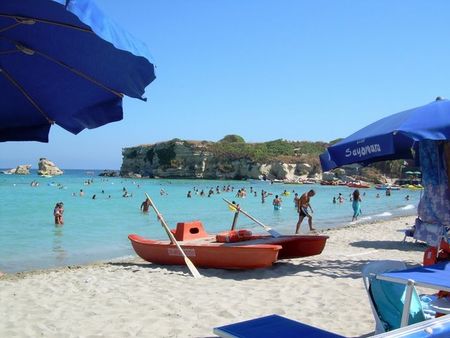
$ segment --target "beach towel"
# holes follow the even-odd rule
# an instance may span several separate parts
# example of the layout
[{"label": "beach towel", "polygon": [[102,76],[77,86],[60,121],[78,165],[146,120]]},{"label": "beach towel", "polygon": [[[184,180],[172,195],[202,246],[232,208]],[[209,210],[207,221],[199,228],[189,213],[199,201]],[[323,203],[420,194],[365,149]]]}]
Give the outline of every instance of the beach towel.
[{"label": "beach towel", "polygon": [[423,194],[420,200],[418,208],[418,215],[423,222],[442,225],[450,225],[450,192],[448,184],[448,180],[446,160],[445,143],[427,140],[422,140],[420,143],[419,152],[420,162],[422,173],[422,184],[424,187]]}]

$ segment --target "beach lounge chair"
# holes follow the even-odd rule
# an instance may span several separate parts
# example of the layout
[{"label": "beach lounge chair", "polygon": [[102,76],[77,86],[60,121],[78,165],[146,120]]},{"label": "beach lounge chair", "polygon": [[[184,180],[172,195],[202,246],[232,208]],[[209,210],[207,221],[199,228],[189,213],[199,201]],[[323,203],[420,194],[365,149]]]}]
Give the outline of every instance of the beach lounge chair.
[{"label": "beach lounge chair", "polygon": [[221,337],[228,338],[234,337],[245,338],[276,338],[281,337],[286,338],[303,337],[326,338],[345,338],[343,336],[308,325],[274,314],[268,316],[262,317],[214,328],[213,333]]},{"label": "beach lounge chair", "polygon": [[[414,238],[414,233],[415,229],[414,225],[413,227],[406,229],[402,230],[404,231],[404,234],[403,243],[406,242],[407,237]],[[415,239],[416,244],[417,243],[417,239]]]},{"label": "beach lounge chair", "polygon": [[[369,298],[369,302],[376,322],[375,334],[390,331],[400,327],[406,289],[405,285],[376,279],[376,274],[392,271],[406,270],[406,266],[402,261],[383,260],[369,263],[363,268],[362,273],[363,281]],[[414,287],[412,298],[408,322],[410,324],[421,322],[426,319],[419,296]]]},{"label": "beach lounge chair", "polygon": [[418,218],[415,221],[413,237],[417,240],[424,242],[431,246],[437,247],[448,231],[444,225],[440,224],[433,224],[425,222]]},{"label": "beach lounge chair", "polygon": [[446,338],[450,337],[450,315],[445,316],[429,320],[411,325],[398,329],[380,334],[372,337],[373,338],[440,338]]}]

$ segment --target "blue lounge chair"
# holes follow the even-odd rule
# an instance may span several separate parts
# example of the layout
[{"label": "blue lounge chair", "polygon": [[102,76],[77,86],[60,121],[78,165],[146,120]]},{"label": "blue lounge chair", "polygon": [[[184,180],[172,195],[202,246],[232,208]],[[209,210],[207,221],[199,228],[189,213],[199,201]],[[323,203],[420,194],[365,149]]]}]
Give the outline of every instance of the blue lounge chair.
[{"label": "blue lounge chair", "polygon": [[270,315],[267,316],[232,324],[214,328],[213,332],[217,335],[224,338],[238,337],[239,338],[277,338],[281,337],[286,338],[309,337],[320,338],[345,338],[343,336],[308,325],[277,315]]},{"label": "blue lounge chair", "polygon": [[[369,300],[376,324],[375,332],[376,334],[393,330],[400,328],[405,297],[406,286],[401,284],[375,279],[376,274],[392,271],[406,270],[406,266],[402,261],[383,260],[369,263],[365,266],[362,272],[364,284],[369,297]],[[420,298],[415,289],[413,287],[408,322],[410,324],[418,323],[427,319],[424,313]]]}]

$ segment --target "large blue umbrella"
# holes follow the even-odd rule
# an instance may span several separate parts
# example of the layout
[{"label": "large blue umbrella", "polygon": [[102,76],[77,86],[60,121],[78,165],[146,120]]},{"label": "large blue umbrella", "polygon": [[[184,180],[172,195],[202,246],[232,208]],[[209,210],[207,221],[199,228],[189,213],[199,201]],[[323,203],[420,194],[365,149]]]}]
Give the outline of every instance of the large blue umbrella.
[{"label": "large blue umbrella", "polygon": [[426,105],[391,115],[369,125],[328,148],[320,157],[323,170],[326,171],[344,165],[354,163],[368,164],[374,162],[386,160],[412,158],[412,149],[417,148],[417,144],[422,140],[450,140],[450,101],[438,98],[437,100]]},{"label": "large blue umbrella", "polygon": [[145,87],[155,78],[153,64],[149,61],[150,57],[145,45],[135,39],[102,14],[93,1],[87,0],[1,0],[0,5],[0,90],[2,97],[0,101],[0,141],[21,141],[30,140],[48,142],[49,127],[54,123],[75,134],[86,128],[95,128],[108,123],[123,119],[122,102],[123,95],[143,99]]}]

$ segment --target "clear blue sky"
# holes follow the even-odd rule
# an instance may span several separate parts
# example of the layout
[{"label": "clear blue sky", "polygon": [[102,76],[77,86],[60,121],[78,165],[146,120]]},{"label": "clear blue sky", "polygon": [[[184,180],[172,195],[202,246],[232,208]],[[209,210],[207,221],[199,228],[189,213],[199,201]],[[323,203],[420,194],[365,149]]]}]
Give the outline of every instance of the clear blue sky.
[{"label": "clear blue sky", "polygon": [[345,136],[384,116],[430,102],[437,96],[450,97],[450,1],[334,0],[190,0],[96,0],[100,8],[136,37],[145,42],[154,58],[157,78],[147,89],[148,102],[124,99],[124,120],[93,130],[86,130],[75,136],[58,127],[52,128],[48,145],[35,142],[0,142],[0,167],[7,168],[22,164],[31,164],[36,168],[39,157],[47,157],[63,168],[119,168],[122,160],[121,148],[175,138],[216,141],[228,134],[239,134],[251,143],[276,139],[326,141]]}]

